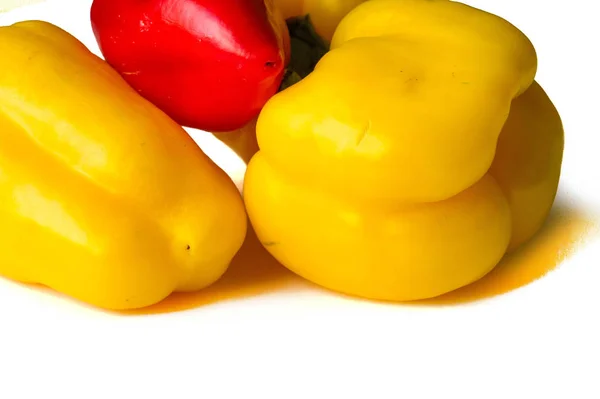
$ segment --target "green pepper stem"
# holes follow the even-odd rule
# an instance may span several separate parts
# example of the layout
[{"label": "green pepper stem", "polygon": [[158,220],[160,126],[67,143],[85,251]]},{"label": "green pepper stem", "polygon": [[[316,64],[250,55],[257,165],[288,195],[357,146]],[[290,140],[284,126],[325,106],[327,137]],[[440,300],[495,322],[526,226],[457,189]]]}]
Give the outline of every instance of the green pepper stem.
[{"label": "green pepper stem", "polygon": [[290,62],[286,70],[285,76],[279,89],[281,91],[289,87],[303,79],[313,72],[318,62],[330,49],[329,44],[318,35],[312,23],[309,14],[301,17],[291,18],[286,22],[290,34],[291,42],[291,53]]}]

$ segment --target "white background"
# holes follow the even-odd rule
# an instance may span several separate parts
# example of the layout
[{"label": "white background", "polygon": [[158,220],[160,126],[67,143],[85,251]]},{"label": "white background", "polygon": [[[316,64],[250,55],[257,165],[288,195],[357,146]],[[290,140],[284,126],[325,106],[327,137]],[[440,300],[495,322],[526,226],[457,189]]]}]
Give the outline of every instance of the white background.
[{"label": "white background", "polygon": [[[473,303],[443,306],[386,305],[343,297],[305,285],[219,301],[179,312],[137,316],[126,316],[97,311],[60,296],[0,279],[0,398],[138,398],[361,398],[369,399],[400,398],[544,398],[548,395],[575,399],[600,398],[600,241],[593,236],[556,269],[545,277],[510,293]],[[470,0],[465,2],[507,18],[531,38],[539,53],[539,80],[561,113],[567,140],[558,204],[584,212],[600,210],[600,61],[597,55],[600,30],[592,0]],[[46,19],[69,31],[98,53],[89,23],[89,0],[51,0],[0,15],[1,26],[25,19]],[[218,143],[208,140],[206,135],[192,132],[204,149],[237,178],[242,172]]]}]

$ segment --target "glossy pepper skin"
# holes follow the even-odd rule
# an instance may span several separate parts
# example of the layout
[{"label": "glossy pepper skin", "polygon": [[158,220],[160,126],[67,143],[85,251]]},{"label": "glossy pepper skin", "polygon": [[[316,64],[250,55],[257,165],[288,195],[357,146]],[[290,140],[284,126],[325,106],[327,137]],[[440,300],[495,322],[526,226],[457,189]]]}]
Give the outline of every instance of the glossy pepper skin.
[{"label": "glossy pepper skin", "polygon": [[196,291],[219,279],[242,244],[246,231],[246,218],[241,197],[233,182],[199,148],[184,130],[157,108],[137,94],[108,64],[94,55],[74,37],[57,27],[46,22],[28,21],[0,28],[0,139],[0,275],[23,282],[42,284],[89,304],[106,309],[140,308],[156,303],[175,291]]},{"label": "glossy pepper skin", "polygon": [[[325,44],[330,41],[337,26],[344,16],[359,4],[367,0],[273,0],[274,6],[282,14],[286,21],[306,17],[310,18],[314,31]],[[230,147],[244,162],[248,163],[252,157],[258,150],[255,127],[257,118],[254,118],[252,121],[241,128],[225,132],[212,132],[216,137]],[[286,60],[292,58],[292,50],[290,46],[286,48]],[[295,53],[293,58],[302,57],[302,54]],[[287,62],[288,68],[293,67]],[[290,32],[293,39],[293,32]]]},{"label": "glossy pepper skin", "polygon": [[94,33],[104,58],[142,95],[182,125],[203,130],[216,131],[227,131],[240,128],[255,118],[266,101],[277,91],[286,69],[285,47],[290,45],[283,18],[273,6],[271,0],[118,0],[94,0],[90,15]]},{"label": "glossy pepper skin", "polygon": [[402,301],[434,297],[473,282],[492,270],[504,255],[527,241],[542,225],[555,198],[562,163],[563,131],[558,113],[540,86],[534,81],[537,65],[535,49],[524,34],[501,18],[460,3],[441,0],[370,0],[351,11],[338,26],[330,50],[307,78],[271,98],[258,118],[257,135],[260,150],[252,159],[245,175],[244,196],[249,217],[261,242],[283,265],[309,280],[334,290],[371,299]]}]

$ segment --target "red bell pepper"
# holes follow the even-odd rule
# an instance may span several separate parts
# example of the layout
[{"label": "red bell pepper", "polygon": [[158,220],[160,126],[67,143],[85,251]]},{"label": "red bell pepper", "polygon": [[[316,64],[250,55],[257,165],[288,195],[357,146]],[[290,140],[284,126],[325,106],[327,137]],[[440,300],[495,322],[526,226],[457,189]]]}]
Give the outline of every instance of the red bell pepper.
[{"label": "red bell pepper", "polygon": [[278,14],[270,0],[93,0],[90,14],[93,31],[104,58],[134,89],[181,125],[214,132],[235,130],[245,125],[258,115],[266,101],[279,90],[289,59],[290,38],[284,18]]}]

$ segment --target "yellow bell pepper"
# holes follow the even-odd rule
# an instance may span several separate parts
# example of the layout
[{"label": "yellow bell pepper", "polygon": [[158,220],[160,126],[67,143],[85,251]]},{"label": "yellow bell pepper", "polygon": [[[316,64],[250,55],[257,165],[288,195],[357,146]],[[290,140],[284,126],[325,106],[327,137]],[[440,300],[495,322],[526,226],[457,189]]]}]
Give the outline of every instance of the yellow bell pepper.
[{"label": "yellow bell pepper", "polygon": [[47,22],[27,21],[0,28],[0,171],[0,275],[22,282],[41,284],[95,306],[108,309],[127,309],[144,307],[160,301],[172,292],[197,291],[219,279],[242,244],[246,231],[247,221],[241,195],[230,178],[207,157],[181,127],[131,89],[117,73],[70,34]]},{"label": "yellow bell pepper", "polygon": [[[334,32],[342,18],[358,5],[368,0],[268,0],[267,4],[274,8],[277,12],[281,12],[286,20],[290,20],[295,18],[308,16],[317,35],[326,42],[330,41]],[[234,151],[246,164],[258,150],[255,131],[256,123],[256,119],[243,128],[229,132],[214,132],[213,135]],[[296,53],[291,55],[293,58],[297,57]]]},{"label": "yellow bell pepper", "polygon": [[261,242],[274,257],[297,274],[332,290],[374,299],[401,301],[434,297],[476,281],[494,268],[505,254],[527,241],[542,225],[555,199],[562,161],[563,133],[560,117],[542,88],[534,81],[537,65],[536,51],[526,36],[504,19],[461,3],[442,0],[370,0],[351,11],[339,24],[328,52],[308,77],[271,98],[257,120],[258,153],[252,158],[245,175],[244,196],[249,217]]}]

